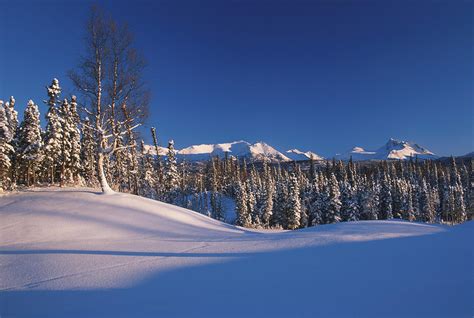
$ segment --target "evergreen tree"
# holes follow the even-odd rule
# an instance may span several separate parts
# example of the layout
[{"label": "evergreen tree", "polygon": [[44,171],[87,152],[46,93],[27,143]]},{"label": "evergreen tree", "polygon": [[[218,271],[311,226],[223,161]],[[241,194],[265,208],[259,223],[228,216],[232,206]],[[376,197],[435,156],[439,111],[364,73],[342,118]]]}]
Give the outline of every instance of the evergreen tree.
[{"label": "evergreen tree", "polygon": [[80,121],[80,117],[77,110],[77,99],[74,95],[71,97],[71,101],[69,110],[70,110],[68,118],[69,123],[68,124],[70,139],[71,148],[70,151],[70,166],[72,181],[81,184],[83,180],[80,180],[80,172],[82,168],[81,159],[81,140]]},{"label": "evergreen tree", "polygon": [[423,178],[421,183],[420,196],[420,207],[421,217],[423,222],[433,223],[435,219],[435,213],[433,205],[431,198],[430,191],[424,178]]},{"label": "evergreen tree", "polygon": [[251,218],[252,225],[254,226],[258,226],[260,225],[260,221],[257,208],[256,190],[255,181],[252,173],[246,181],[247,197],[247,208]]},{"label": "evergreen tree", "polygon": [[45,161],[44,166],[49,168],[50,183],[54,184],[56,179],[57,167],[60,167],[62,163],[62,147],[63,135],[61,119],[58,113],[57,104],[59,95],[61,91],[58,79],[53,79],[52,84],[47,89],[49,99],[47,100],[48,110],[46,116],[47,124],[44,139],[44,147],[43,152]]},{"label": "evergreen tree", "polygon": [[308,219],[309,226],[314,226],[323,223],[322,218],[322,213],[324,202],[327,200],[322,196],[326,195],[321,190],[324,184],[320,184],[320,178],[314,178],[312,182],[309,190],[307,194],[308,200],[307,202],[308,206],[308,215],[309,221]]},{"label": "evergreen tree", "polygon": [[18,155],[20,168],[23,172],[23,180],[28,186],[36,182],[36,173],[38,169],[37,163],[42,159],[42,144],[40,120],[38,106],[31,100],[30,100],[25,110],[22,123],[19,129],[18,146]]},{"label": "evergreen tree", "polygon": [[236,208],[237,215],[236,220],[236,225],[242,226],[245,227],[250,227],[251,225],[251,218],[248,210],[247,193],[245,183],[238,181],[237,185]]},{"label": "evergreen tree", "polygon": [[[162,195],[163,189],[162,190],[163,176],[162,166],[161,155],[161,151],[159,147],[156,133],[156,129],[152,126],[151,130],[155,151],[155,166],[154,168],[157,174],[156,179],[155,187],[157,188],[155,190],[159,198]],[[199,197],[201,197],[200,194]]]},{"label": "evergreen tree", "polygon": [[64,99],[59,110],[60,119],[61,123],[61,132],[62,130],[61,139],[61,155],[60,160],[61,164],[60,177],[60,182],[62,186],[65,181],[72,181],[71,158],[72,160],[72,136],[74,128],[72,120],[71,120],[69,103],[67,99]]},{"label": "evergreen tree", "polygon": [[170,140],[168,144],[168,150],[166,163],[165,180],[165,190],[167,194],[167,198],[166,198],[168,202],[173,202],[176,196],[176,191],[179,185],[179,175],[177,167],[177,163],[176,154],[174,147],[174,141]]},{"label": "evergreen tree", "polygon": [[211,194],[210,198],[211,212],[211,216],[216,219],[220,220],[224,220],[224,214],[221,197],[219,191],[219,173],[218,168],[219,162],[218,157],[211,159]]},{"label": "evergreen tree", "polygon": [[140,195],[149,198],[156,199],[155,184],[157,182],[153,164],[153,157],[149,149],[145,149],[144,143],[142,139],[141,144],[141,151],[140,182],[140,192],[139,190]]},{"label": "evergreen tree", "polygon": [[415,219],[413,203],[412,185],[405,181],[400,184],[400,192],[402,193],[401,200],[401,214],[402,218],[409,221],[413,221]]},{"label": "evergreen tree", "polygon": [[95,136],[93,128],[88,117],[87,116],[82,124],[82,133],[83,131],[81,142],[81,152],[82,170],[83,176],[88,186],[95,186],[98,181],[96,177],[96,161],[97,145],[95,140]]},{"label": "evergreen tree", "polygon": [[10,133],[10,137],[9,144],[13,147],[13,151],[10,154],[11,167],[10,172],[10,187],[15,189],[17,181],[17,172],[18,168],[17,165],[18,157],[17,159],[18,139],[18,128],[19,130],[18,113],[14,107],[16,102],[13,96],[11,96],[8,102],[5,103],[5,112],[9,128]]},{"label": "evergreen tree", "polygon": [[14,97],[12,96],[11,96],[8,103],[7,101],[5,104],[5,113],[7,120],[11,136],[11,139],[14,140],[19,126],[18,116],[18,112],[16,111],[14,107],[16,102]]},{"label": "evergreen tree", "polygon": [[451,161],[451,185],[450,196],[451,196],[450,200],[452,201],[450,211],[452,215],[451,219],[453,223],[454,222],[459,223],[466,221],[466,210],[464,200],[464,192],[461,177],[455,160],[452,156]]},{"label": "evergreen tree", "polygon": [[7,189],[10,185],[10,175],[11,161],[10,157],[14,150],[10,143],[12,139],[12,135],[7,117],[3,105],[3,101],[0,101],[0,193]]},{"label": "evergreen tree", "polygon": [[328,197],[323,212],[323,223],[333,223],[341,221],[340,212],[341,206],[342,204],[340,200],[340,191],[338,183],[336,177],[334,173],[330,173],[330,176],[328,182]]},{"label": "evergreen tree", "polygon": [[269,227],[270,225],[273,214],[273,204],[275,192],[275,188],[274,181],[271,175],[270,175],[268,167],[265,166],[265,187],[263,193],[263,201],[261,217],[261,222],[264,227]]},{"label": "evergreen tree", "polygon": [[341,199],[341,221],[357,221],[359,218],[359,206],[357,197],[357,193],[354,187],[348,181],[343,184],[342,188]]},{"label": "evergreen tree", "polygon": [[292,174],[289,181],[288,196],[286,222],[286,228],[291,229],[295,229],[300,227],[301,210],[300,193],[298,180],[295,174]]},{"label": "evergreen tree", "polygon": [[286,203],[288,199],[288,190],[285,179],[284,181],[281,176],[277,181],[276,186],[276,191],[275,195],[273,212],[271,221],[271,225],[275,227],[281,227],[285,228],[287,227],[286,223],[287,205]]},{"label": "evergreen tree", "polygon": [[361,220],[378,220],[378,194],[375,189],[375,185],[373,181],[365,180],[365,186],[360,192],[360,200],[359,198],[361,209]]},{"label": "evergreen tree", "polygon": [[392,195],[390,183],[390,179],[385,174],[384,176],[381,183],[380,192],[380,202],[379,219],[389,219],[393,218],[392,211]]}]

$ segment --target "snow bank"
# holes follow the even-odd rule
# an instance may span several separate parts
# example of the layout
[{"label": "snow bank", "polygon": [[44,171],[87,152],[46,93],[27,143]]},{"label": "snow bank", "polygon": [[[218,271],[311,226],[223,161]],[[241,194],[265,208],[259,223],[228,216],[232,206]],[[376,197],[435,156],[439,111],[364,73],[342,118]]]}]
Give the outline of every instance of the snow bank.
[{"label": "snow bank", "polygon": [[109,317],[347,317],[467,317],[472,315],[472,222],[453,227],[394,221],[372,221],[334,224],[290,232],[280,231],[251,231],[225,224],[188,210],[163,203],[124,194],[102,196],[89,189],[40,189],[0,197],[0,316],[5,317]]}]

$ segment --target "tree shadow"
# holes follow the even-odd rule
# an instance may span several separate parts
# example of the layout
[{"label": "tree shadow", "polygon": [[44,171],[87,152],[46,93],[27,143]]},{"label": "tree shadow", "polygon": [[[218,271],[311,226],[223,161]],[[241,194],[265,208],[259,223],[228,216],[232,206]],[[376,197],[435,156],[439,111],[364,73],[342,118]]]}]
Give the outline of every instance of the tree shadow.
[{"label": "tree shadow", "polygon": [[102,195],[102,192],[98,189],[92,189],[77,188],[79,189],[68,187],[36,187],[34,188],[22,188],[18,193],[26,192],[27,193],[56,193],[54,192],[69,193],[73,192],[76,193],[84,193],[98,195]]},{"label": "tree shadow", "polygon": [[55,255],[53,254],[68,255],[99,255],[122,256],[147,257],[202,257],[208,258],[209,257],[246,257],[256,254],[254,253],[239,252],[225,253],[206,253],[184,252],[144,252],[130,251],[108,250],[85,250],[63,249],[36,249],[32,250],[0,250],[0,255],[23,255],[48,254]]}]

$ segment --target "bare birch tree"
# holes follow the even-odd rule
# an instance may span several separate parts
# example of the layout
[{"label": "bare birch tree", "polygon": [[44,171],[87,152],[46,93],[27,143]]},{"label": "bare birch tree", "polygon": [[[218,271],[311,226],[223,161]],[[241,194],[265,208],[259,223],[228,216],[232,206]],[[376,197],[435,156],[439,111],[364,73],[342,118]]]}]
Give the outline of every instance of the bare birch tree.
[{"label": "bare birch tree", "polygon": [[[148,92],[144,86],[142,79],[142,73],[145,63],[136,50],[132,47],[133,37],[126,25],[122,25],[107,16],[97,7],[93,7],[86,27],[85,52],[77,68],[69,73],[71,80],[84,99],[83,108],[87,115],[92,118],[91,124],[96,136],[97,144],[97,172],[100,185],[104,194],[113,192],[108,183],[104,164],[112,156],[117,155],[121,156],[132,147],[136,147],[136,142],[129,140],[125,143],[121,142],[124,136],[130,139],[130,131],[141,125],[148,115]],[[117,111],[117,107],[128,109],[126,117],[121,111]],[[130,153],[136,153],[135,149]]]}]

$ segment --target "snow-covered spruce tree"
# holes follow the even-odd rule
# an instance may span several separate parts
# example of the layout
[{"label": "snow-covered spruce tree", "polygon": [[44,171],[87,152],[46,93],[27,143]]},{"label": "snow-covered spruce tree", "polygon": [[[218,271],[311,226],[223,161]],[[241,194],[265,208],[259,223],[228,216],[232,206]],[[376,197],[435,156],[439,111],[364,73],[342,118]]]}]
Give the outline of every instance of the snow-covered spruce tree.
[{"label": "snow-covered spruce tree", "polygon": [[334,173],[331,173],[328,182],[328,194],[329,194],[323,214],[323,222],[327,224],[330,223],[335,223],[341,221],[340,212],[341,206],[339,185],[335,176]]},{"label": "snow-covered spruce tree", "polygon": [[309,226],[309,212],[306,208],[305,202],[306,198],[306,191],[309,186],[310,186],[309,181],[307,177],[302,171],[298,165],[299,176],[298,180],[299,186],[299,199],[301,205],[300,214],[300,228],[304,228]]},{"label": "snow-covered spruce tree", "polygon": [[10,178],[10,184],[12,188],[16,188],[17,178],[17,160],[18,138],[18,130],[19,126],[18,117],[18,113],[14,107],[16,102],[14,97],[12,95],[7,103],[5,103],[5,112],[11,135],[11,139],[8,143],[13,147],[13,151],[10,156],[11,161]]},{"label": "snow-covered spruce tree", "polygon": [[353,186],[347,181],[342,183],[341,200],[341,221],[357,221],[359,218],[359,203],[357,197],[357,192],[354,186]]},{"label": "snow-covered spruce tree", "polygon": [[214,158],[211,158],[210,165],[210,174],[211,174],[210,178],[211,188],[210,199],[211,213],[211,217],[220,220],[224,220],[224,211],[222,205],[222,201],[219,189],[219,171],[218,169],[219,161],[218,157]]},{"label": "snow-covered spruce tree", "polygon": [[364,181],[364,186],[359,193],[360,195],[361,217],[362,220],[378,220],[378,194],[375,188],[376,187],[374,181],[369,179]]},{"label": "snow-covered spruce tree", "polygon": [[82,124],[81,152],[82,172],[85,181],[88,186],[96,186],[98,181],[96,177],[96,164],[97,144],[95,140],[95,134],[92,128],[90,121],[88,117],[86,117]]},{"label": "snow-covered spruce tree", "polygon": [[398,178],[393,178],[392,181],[392,205],[393,217],[396,218],[401,219],[402,217],[403,212],[402,208],[403,200],[403,194],[404,190],[402,180]]},{"label": "snow-covered spruce tree", "polygon": [[438,193],[439,203],[437,213],[437,220],[438,222],[442,222],[446,219],[445,210],[446,205],[445,198],[446,189],[448,188],[448,184],[444,170],[440,165],[440,169],[438,171]]},{"label": "snow-covered spruce tree", "polygon": [[461,177],[455,160],[452,156],[451,161],[451,191],[454,198],[454,209],[452,209],[452,221],[456,223],[460,223],[466,221],[466,212],[464,200],[464,192]]},{"label": "snow-covered spruce tree", "polygon": [[260,224],[260,219],[258,213],[257,207],[256,190],[256,186],[254,178],[252,177],[253,173],[250,173],[249,178],[248,177],[246,181],[247,197],[247,208],[251,218],[251,222],[254,227],[258,227]]},{"label": "snow-covered spruce tree", "polygon": [[276,182],[276,189],[274,201],[273,215],[272,216],[271,225],[274,227],[278,227],[287,228],[287,211],[288,191],[288,187],[286,178],[279,171],[278,178]]},{"label": "snow-covered spruce tree", "polygon": [[247,191],[245,183],[238,181],[237,185],[236,202],[236,214],[237,212],[236,221],[236,225],[242,226],[245,227],[250,227],[251,225],[251,218],[248,209],[247,195]]},{"label": "snow-covered spruce tree", "polygon": [[414,220],[421,221],[420,199],[420,196],[421,188],[419,184],[418,180],[416,176],[411,177],[413,178],[411,182],[412,190],[411,192],[412,194],[413,210]]},{"label": "snow-covered spruce tree", "polygon": [[379,219],[391,219],[393,218],[392,211],[392,200],[391,185],[390,180],[385,173],[381,180],[380,195],[380,200]]},{"label": "snow-covered spruce tree", "polygon": [[454,216],[454,221],[457,223],[461,223],[465,221],[466,221],[467,217],[466,210],[466,206],[464,202],[464,193],[463,189],[461,185],[459,185],[454,189],[455,197],[455,204],[456,208]]},{"label": "snow-covered spruce tree", "polygon": [[287,205],[286,226],[289,229],[295,229],[300,227],[301,210],[300,193],[299,185],[297,177],[295,174],[292,174],[289,180],[288,197]]},{"label": "snow-covered spruce tree", "polygon": [[11,161],[10,157],[14,150],[10,143],[12,139],[12,133],[11,133],[7,117],[3,105],[3,101],[0,101],[0,193],[10,187],[10,183],[11,181],[10,177]]},{"label": "snow-covered spruce tree", "polygon": [[[119,177],[124,176],[128,176],[128,187],[133,194],[139,194],[140,189],[139,188],[140,181],[139,180],[138,162],[138,158],[136,138],[132,125],[133,120],[130,112],[125,103],[123,103],[121,107],[123,115],[125,119],[124,123],[126,130],[126,134],[128,141],[127,146],[124,150],[128,150],[127,159],[129,171],[124,171],[119,173]],[[117,149],[122,153],[121,147],[117,142],[122,142],[118,135],[116,139],[117,143]],[[121,156],[116,157],[118,160]],[[118,124],[117,127],[121,127]]]},{"label": "snow-covered spruce tree", "polygon": [[80,175],[80,171],[82,170],[81,157],[81,144],[80,117],[78,113],[77,106],[77,98],[74,94],[71,98],[71,101],[69,109],[68,124],[70,139],[71,148],[70,153],[70,169],[72,181],[78,184],[83,184],[82,179]]},{"label": "snow-covered spruce tree", "polygon": [[61,94],[61,89],[59,85],[59,81],[55,78],[47,89],[49,99],[46,102],[48,106],[48,110],[46,116],[47,123],[44,138],[44,147],[43,151],[44,159],[43,167],[47,167],[50,183],[54,185],[58,172],[58,167],[61,167],[62,163],[62,153],[63,131],[63,127],[62,122],[57,105],[60,92]]},{"label": "snow-covered spruce tree", "polygon": [[264,166],[264,180],[265,180],[263,192],[263,200],[261,210],[261,214],[260,212],[261,218],[262,226],[269,227],[270,225],[273,213],[273,204],[275,193],[275,184],[272,176],[271,175],[270,170],[266,164]]},{"label": "snow-covered spruce tree", "polygon": [[443,194],[443,222],[452,223],[454,222],[454,216],[456,208],[455,205],[456,201],[455,196],[454,187],[449,185],[445,189],[445,190]]},{"label": "snow-covered spruce tree", "polygon": [[156,198],[155,186],[156,180],[156,175],[153,166],[153,158],[150,149],[145,149],[144,142],[142,139],[141,144],[141,153],[140,158],[141,156],[139,172],[140,180],[140,195],[146,197],[154,199]]},{"label": "snow-covered spruce tree", "polygon": [[157,175],[156,174],[155,190],[158,198],[162,197],[163,187],[162,185],[163,181],[163,167],[161,155],[161,151],[159,146],[155,127],[151,127],[151,132],[155,151],[154,169]]},{"label": "snow-covered spruce tree", "polygon": [[424,222],[433,223],[435,219],[435,213],[432,201],[431,200],[431,196],[430,194],[431,192],[424,178],[423,178],[420,185],[420,204],[421,220]]},{"label": "snow-covered spruce tree", "polygon": [[179,184],[179,175],[178,171],[177,166],[176,152],[174,148],[174,141],[170,140],[168,144],[168,151],[166,161],[165,177],[165,181],[166,201],[170,203],[174,201]]},{"label": "snow-covered spruce tree", "polygon": [[40,114],[37,105],[31,100],[30,100],[25,110],[22,123],[19,129],[18,138],[18,155],[19,177],[22,176],[23,182],[28,186],[36,182],[36,173],[38,168],[38,164],[42,159],[42,152],[43,146],[41,133]]},{"label": "snow-covered spruce tree", "polygon": [[315,177],[310,185],[310,187],[306,195],[307,199],[306,201],[308,213],[308,226],[314,226],[318,225],[322,223],[322,211],[323,207],[322,204],[325,200],[322,197],[324,193],[321,190],[324,184],[320,184],[320,177]]},{"label": "snow-covered spruce tree", "polygon": [[[474,212],[474,211],[469,212],[470,190],[471,185],[470,180],[470,173],[468,169],[467,168],[465,163],[461,163],[459,167],[459,171],[461,180],[461,186],[463,191],[464,197],[463,204],[465,208],[466,215],[466,219],[470,219],[469,215],[472,216],[472,212]],[[468,164],[473,165],[474,161],[472,161]]]},{"label": "snow-covered spruce tree", "polygon": [[412,192],[412,188],[410,184],[404,180],[403,180],[399,182],[398,189],[400,197],[401,202],[400,211],[401,218],[405,219],[406,220],[413,221],[414,219],[413,207]]},{"label": "snow-covered spruce tree", "polygon": [[72,160],[72,138],[71,134],[74,128],[73,124],[70,117],[70,108],[68,100],[64,99],[60,106],[59,111],[60,119],[62,127],[61,142],[61,155],[60,160],[61,164],[60,171],[60,183],[61,187],[66,181],[72,181],[71,158]]},{"label": "snow-covered spruce tree", "polygon": [[304,227],[311,226],[312,226],[312,218],[311,203],[313,187],[312,183],[307,182],[302,188],[301,191],[301,198],[302,210],[306,218],[305,222]]},{"label": "snow-covered spruce tree", "polygon": [[19,125],[18,117],[18,113],[15,109],[14,107],[16,103],[15,99],[12,95],[7,103],[6,102],[4,106],[5,108],[5,112],[11,135],[12,140],[14,139],[18,129]]}]

